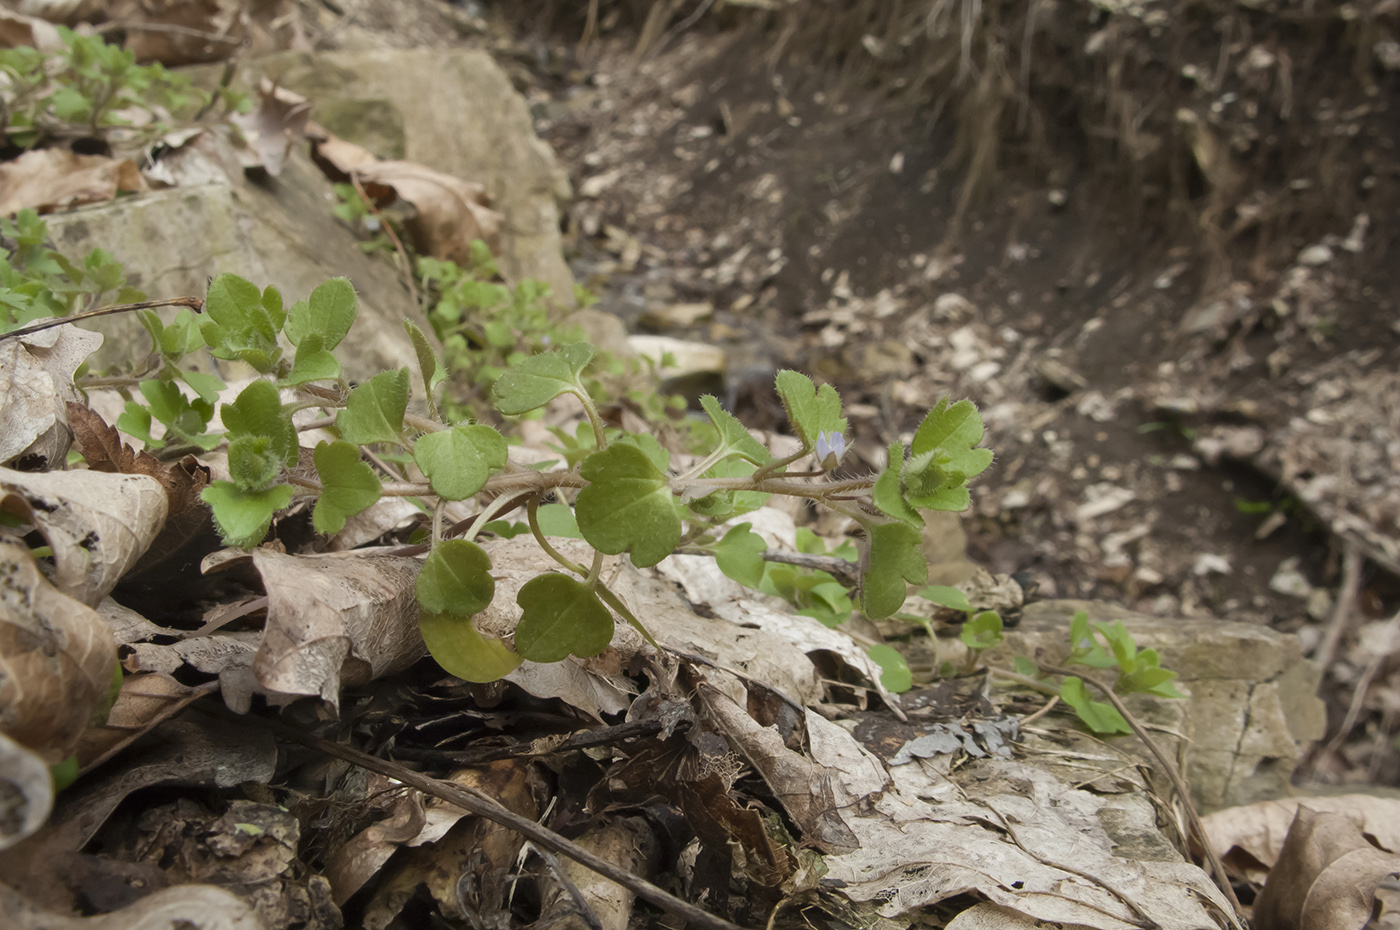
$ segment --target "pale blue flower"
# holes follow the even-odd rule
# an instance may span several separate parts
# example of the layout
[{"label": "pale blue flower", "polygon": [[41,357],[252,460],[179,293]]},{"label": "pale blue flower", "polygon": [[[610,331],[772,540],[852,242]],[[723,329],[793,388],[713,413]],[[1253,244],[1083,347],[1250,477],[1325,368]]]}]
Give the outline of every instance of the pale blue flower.
[{"label": "pale blue flower", "polygon": [[830,434],[823,430],[818,433],[815,445],[815,454],[822,467],[827,470],[834,469],[839,463],[844,454],[846,446],[843,433],[834,432]]}]

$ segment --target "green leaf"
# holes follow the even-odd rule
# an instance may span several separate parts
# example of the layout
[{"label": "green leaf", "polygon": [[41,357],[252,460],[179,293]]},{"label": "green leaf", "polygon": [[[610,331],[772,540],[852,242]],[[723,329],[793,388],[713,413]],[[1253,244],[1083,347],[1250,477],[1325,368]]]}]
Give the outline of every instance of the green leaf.
[{"label": "green leaf", "polygon": [[517,598],[522,614],[514,635],[515,647],[523,658],[538,662],[557,662],[571,654],[582,658],[596,655],[606,649],[612,638],[614,626],[612,615],[600,601],[591,586],[558,573],[549,573],[530,580],[520,588]]},{"label": "green leaf", "polygon": [[177,376],[196,392],[200,399],[211,406],[220,394],[227,386],[220,378],[209,374],[181,369]]},{"label": "green leaf", "polygon": [[594,355],[593,347],[585,343],[574,343],[553,351],[529,357],[512,366],[496,380],[492,388],[497,407],[503,414],[516,415],[523,414],[542,406],[564,393],[574,393],[581,396],[587,393],[581,381],[582,372]]},{"label": "green leaf", "polygon": [[992,610],[980,611],[964,624],[960,632],[960,639],[969,649],[978,652],[996,647],[1004,642],[1003,621],[999,613]]},{"label": "green leaf", "polygon": [[416,441],[413,451],[414,459],[429,481],[434,493],[447,500],[463,500],[477,494],[493,473],[503,468],[507,464],[508,449],[505,439],[494,429],[485,425],[461,425],[448,430],[424,434]]},{"label": "green leaf", "polygon": [[205,305],[205,318],[200,327],[201,334],[215,357],[227,359],[241,359],[263,374],[271,372],[280,358],[282,351],[275,340],[285,320],[280,293],[271,287],[261,292],[247,280],[231,274],[222,274],[211,283]]},{"label": "green leaf", "polygon": [[233,547],[249,549],[257,546],[265,537],[274,514],[289,505],[295,492],[290,485],[283,484],[259,491],[240,490],[233,482],[220,480],[212,483],[201,492],[201,499],[211,507],[216,525],[225,543]]},{"label": "green leaf", "polygon": [[889,516],[913,527],[921,529],[924,525],[924,520],[906,500],[902,477],[905,463],[905,450],[901,441],[895,440],[889,445],[887,466],[877,479],[872,492],[872,501],[877,508]]},{"label": "green leaf", "polygon": [[266,437],[269,441],[266,453],[276,456],[279,461],[289,465],[295,464],[298,453],[298,440],[290,415],[285,412],[277,388],[267,381],[259,379],[252,382],[244,388],[233,402],[221,405],[220,416],[231,440],[246,437]]},{"label": "green leaf", "polygon": [[[692,512],[722,522],[736,516],[756,510],[765,505],[772,495],[766,492],[730,490],[716,490],[705,496],[689,501],[687,505]],[[756,471],[756,466],[741,457],[731,457],[717,463],[703,474],[703,478],[723,478],[748,477]]]},{"label": "green leaf", "polygon": [[322,488],[313,512],[313,527],[318,533],[335,534],[343,529],[347,519],[367,509],[379,500],[382,492],[382,483],[371,467],[361,460],[360,448],[346,441],[322,442],[318,444],[313,454],[314,464],[321,481]]},{"label": "green leaf", "polygon": [[1112,705],[1092,700],[1089,696],[1083,681],[1079,677],[1070,676],[1065,678],[1061,685],[1060,694],[1061,699],[1074,709],[1079,718],[1096,734],[1132,733],[1131,728],[1119,713]]},{"label": "green leaf", "polygon": [[804,526],[797,528],[795,535],[795,542],[798,552],[811,555],[827,555],[827,548],[824,540],[809,528]]},{"label": "green leaf", "polygon": [[299,301],[290,308],[284,332],[291,343],[299,347],[307,335],[319,335],[323,350],[333,350],[347,335],[356,318],[358,305],[354,288],[345,277],[330,278],[315,288],[307,301]]},{"label": "green leaf", "polygon": [[784,370],[777,373],[776,387],[794,431],[809,452],[814,447],[820,432],[845,434],[848,422],[841,415],[841,403],[838,393],[828,384],[823,384],[819,390],[806,375],[790,370]]},{"label": "green leaf", "polygon": [[702,395],[700,399],[700,404],[717,430],[722,445],[757,466],[766,465],[771,459],[771,455],[767,449],[752,436],[740,421],[722,407],[717,399],[711,395]]},{"label": "green leaf", "polygon": [[1111,625],[1099,623],[1093,624],[1095,628],[1108,644],[1116,662],[1123,673],[1130,673],[1134,668],[1138,650],[1134,639],[1121,621],[1115,621]]},{"label": "green leaf", "polygon": [[245,436],[231,441],[228,448],[228,467],[233,483],[243,491],[256,491],[264,489],[279,477],[282,471],[282,461],[271,450],[272,441],[266,436]]},{"label": "green leaf", "polygon": [[725,575],[748,587],[758,588],[762,580],[766,563],[761,556],[768,546],[761,537],[751,531],[752,523],[743,523],[732,527],[714,547],[716,564]]},{"label": "green leaf", "polygon": [[341,365],[335,356],[323,345],[322,338],[317,332],[304,335],[297,348],[292,369],[282,383],[289,385],[294,385],[323,380],[334,380],[340,378],[342,373]]},{"label": "green leaf", "polygon": [[415,583],[415,589],[420,606],[430,613],[447,613],[459,616],[471,616],[485,609],[494,597],[494,578],[490,575],[491,563],[489,556],[476,544],[459,538],[441,542],[431,550]]},{"label": "green leaf", "polygon": [[886,644],[875,644],[867,648],[868,656],[882,668],[880,679],[882,684],[889,692],[902,693],[912,688],[913,682],[912,673],[903,655],[897,650]]},{"label": "green leaf", "polygon": [[591,455],[582,463],[581,476],[591,484],[579,493],[575,505],[576,518],[585,539],[595,548],[607,554],[616,554],[630,549],[632,562],[641,568],[654,565],[673,552],[681,537],[682,523],[668,479],[642,450],[631,444],[616,444]]},{"label": "green leaf", "polygon": [[546,536],[579,539],[584,538],[579,528],[571,508],[563,503],[544,504],[537,509],[536,518],[541,531]]},{"label": "green leaf", "polygon": [[346,407],[338,413],[336,423],[343,439],[358,445],[380,442],[403,444],[403,418],[406,411],[409,393],[409,372],[407,367],[393,371],[382,372],[353,389],[348,397]]},{"label": "green leaf", "polygon": [[631,445],[641,450],[657,470],[664,475],[668,473],[670,461],[670,454],[653,435],[640,433],[622,435],[618,440],[619,444]]},{"label": "green leaf", "polygon": [[1066,660],[1066,664],[1080,664],[1096,668],[1112,668],[1118,663],[1098,641],[1091,630],[1087,613],[1081,610],[1072,615],[1070,631],[1071,652]]},{"label": "green leaf", "polygon": [[957,588],[948,586],[936,585],[922,587],[915,594],[931,602],[950,609],[968,612],[972,610],[968,597],[964,592]]},{"label": "green leaf", "polygon": [[1034,663],[1024,656],[1017,655],[1013,659],[1013,669],[1019,674],[1028,677],[1034,678],[1040,676],[1039,668]]},{"label": "green leaf", "polygon": [[871,619],[881,619],[892,614],[900,608],[906,599],[906,583],[921,584],[927,580],[927,564],[921,550],[922,537],[918,531],[904,523],[875,524],[869,528],[869,538],[859,594],[859,605],[862,612]]},{"label": "green leaf", "polygon": [[523,660],[499,639],[483,636],[476,628],[470,617],[451,614],[419,611],[419,625],[425,644],[436,662],[448,673],[466,681],[482,683],[495,681],[514,671]]},{"label": "green leaf", "polygon": [[983,422],[974,404],[966,399],[950,404],[948,398],[943,398],[927,415],[916,432],[911,445],[911,454],[916,457],[937,450],[948,457],[942,465],[945,469],[962,473],[967,479],[978,475],[991,464],[993,457],[991,450],[975,448],[984,436]]},{"label": "green leaf", "polygon": [[439,364],[436,356],[424,332],[412,321],[404,320],[403,325],[413,346],[424,384],[425,395],[431,403],[435,390],[446,378],[446,370]]}]

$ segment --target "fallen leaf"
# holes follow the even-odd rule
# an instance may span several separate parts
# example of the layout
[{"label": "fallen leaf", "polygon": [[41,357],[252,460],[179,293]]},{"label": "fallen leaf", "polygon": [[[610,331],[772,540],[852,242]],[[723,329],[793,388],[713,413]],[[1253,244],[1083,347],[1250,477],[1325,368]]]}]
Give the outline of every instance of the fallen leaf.
[{"label": "fallen leaf", "polygon": [[[177,3],[150,3],[144,2],[117,4],[118,9],[108,11],[109,18],[129,25],[123,47],[134,54],[139,63],[159,62],[167,67],[172,67],[221,60],[237,49],[244,32],[242,20],[248,11],[239,4],[221,0],[183,0]],[[227,36],[226,41],[213,41],[210,36]],[[152,25],[157,28],[141,29],[140,25]]]},{"label": "fallen leaf", "polygon": [[12,538],[0,537],[0,575],[6,582],[0,586],[0,731],[32,750],[47,764],[57,764],[70,754],[111,689],[116,668],[116,644],[108,627],[94,610],[56,590],[43,576],[26,546]]},{"label": "fallen leaf", "polygon": [[77,470],[60,472],[29,473],[0,468],[0,510],[36,525],[52,548],[56,569],[53,582],[60,591],[92,607],[99,603],[147,550],[164,525],[168,499],[158,480],[145,475],[121,475]]},{"label": "fallen leaf", "polygon": [[484,240],[493,253],[499,252],[504,215],[490,209],[490,200],[483,185],[454,177],[410,161],[381,161],[364,149],[340,139],[317,126],[310,131],[314,139],[317,161],[333,180],[359,179],[370,197],[386,203],[396,197],[412,205],[417,213],[406,222],[420,251],[433,257],[469,264],[471,242]]},{"label": "fallen leaf", "polygon": [[161,889],[116,912],[87,918],[65,916],[36,907],[12,888],[0,883],[0,924],[15,930],[146,930],[158,927],[179,927],[183,930],[264,930],[263,924],[251,907],[229,891],[207,885],[182,885]]},{"label": "fallen leaf", "polygon": [[1314,810],[1305,804],[1298,807],[1284,845],[1254,906],[1253,926],[1258,930],[1360,930],[1371,918],[1378,886],[1388,877],[1400,874],[1400,856],[1376,848],[1367,841],[1359,822],[1343,812]]},{"label": "fallen leaf", "polygon": [[125,676],[116,700],[104,723],[85,731],[76,749],[79,764],[84,773],[101,764],[164,721],[169,719],[199,698],[214,689],[212,685],[194,687],[186,685],[165,674],[145,673]]},{"label": "fallen leaf", "polygon": [[103,343],[102,335],[69,324],[26,336],[0,341],[0,465],[20,458],[28,468],[45,469],[62,465],[72,437],[66,419],[66,404],[80,398],[73,382],[74,373],[87,357]]},{"label": "fallen leaf", "polygon": [[414,584],[422,564],[418,559],[382,555],[292,556],[262,548],[250,554],[268,596],[268,617],[253,667],[260,685],[284,694],[317,695],[336,706],[343,685],[363,683],[409,666],[425,653],[418,627]]},{"label": "fallen leaf", "polygon": [[64,48],[63,43],[55,26],[43,19],[6,10],[0,10],[0,47],[10,48],[24,46],[35,48],[41,51],[52,52]]},{"label": "fallen leaf", "polygon": [[6,815],[0,819],[0,850],[7,849],[37,831],[47,821],[54,799],[54,784],[48,765],[31,751],[0,732],[0,792],[6,799]]},{"label": "fallen leaf", "polygon": [[307,98],[276,85],[264,76],[258,87],[258,102],[255,108],[246,114],[235,114],[229,119],[242,130],[248,143],[257,154],[264,169],[271,175],[276,176],[280,174],[291,147],[306,138],[311,105]]},{"label": "fallen leaf", "polygon": [[382,817],[336,848],[329,857],[323,871],[331,885],[333,901],[340,907],[380,870],[401,845],[418,836],[426,823],[422,794],[415,789],[393,790],[398,787],[383,776],[371,775],[367,793],[382,800],[373,807]]},{"label": "fallen leaf", "polygon": [[1220,810],[1203,818],[1203,824],[1212,847],[1223,862],[1251,881],[1261,884],[1278,858],[1300,805],[1304,804],[1313,811],[1345,814],[1360,823],[1364,832],[1373,838],[1380,847],[1391,852],[1400,852],[1400,800],[1361,794],[1281,799]]},{"label": "fallen leaf", "polygon": [[10,161],[0,163],[0,215],[11,215],[27,207],[47,213],[59,208],[113,200],[120,192],[146,192],[150,187],[134,161],[97,155],[80,155],[62,147],[29,151]]}]

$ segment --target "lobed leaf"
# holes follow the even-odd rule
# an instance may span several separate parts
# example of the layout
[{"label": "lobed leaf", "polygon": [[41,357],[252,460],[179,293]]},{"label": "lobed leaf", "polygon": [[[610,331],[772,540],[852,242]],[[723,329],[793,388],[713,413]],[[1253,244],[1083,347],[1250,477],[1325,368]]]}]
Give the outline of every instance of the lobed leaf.
[{"label": "lobed leaf", "polygon": [[820,432],[842,434],[847,431],[847,420],[841,416],[841,401],[835,389],[828,384],[823,384],[819,390],[806,375],[790,370],[784,370],[777,373],[776,388],[795,434],[809,451],[814,448]]},{"label": "lobed leaf", "polygon": [[318,336],[325,350],[334,349],[347,335],[357,317],[358,303],[354,289],[347,278],[339,277],[326,280],[313,290],[308,300],[298,302],[291,307],[286,320],[285,333],[291,343],[299,347],[307,336]]},{"label": "lobed leaf", "polygon": [[463,500],[477,494],[493,473],[503,468],[507,464],[508,448],[505,439],[494,429],[486,425],[475,424],[454,427],[448,430],[425,434],[415,442],[413,458],[429,481],[434,493],[447,500]]},{"label": "lobed leaf", "polygon": [[553,351],[532,356],[513,365],[496,380],[492,388],[497,407],[503,414],[516,415],[523,414],[542,406],[564,393],[574,393],[582,396],[587,394],[581,380],[582,372],[594,355],[593,347],[585,343],[574,343]]},{"label": "lobed leaf", "polygon": [[290,416],[284,409],[277,388],[268,381],[260,379],[252,382],[242,390],[233,402],[221,405],[220,415],[231,441],[246,437],[265,437],[268,441],[267,453],[288,465],[296,463],[299,448],[296,432]]},{"label": "lobed leaf", "polygon": [[393,371],[382,372],[352,390],[347,400],[346,407],[337,414],[336,423],[343,439],[358,445],[380,442],[403,444],[403,420],[409,396],[409,372],[407,367]]},{"label": "lobed leaf", "polygon": [[200,498],[211,507],[216,525],[225,543],[233,547],[251,549],[260,544],[268,531],[274,514],[290,504],[295,491],[290,485],[280,484],[264,490],[254,491],[242,490],[231,481],[214,481],[201,492]]},{"label": "lobed leaf", "polygon": [[869,526],[869,538],[864,555],[864,563],[858,601],[861,611],[871,619],[881,619],[889,616],[899,609],[906,599],[906,583],[921,584],[927,580],[927,564],[921,550],[922,536],[917,530],[903,523],[894,522]]},{"label": "lobed leaf", "polygon": [[582,658],[596,655],[608,647],[613,636],[614,622],[611,614],[601,602],[591,586],[558,573],[547,573],[524,583],[517,596],[517,602],[522,609],[522,615],[514,635],[514,645],[523,658],[539,662],[557,662],[572,654]]},{"label": "lobed leaf", "polygon": [[643,451],[635,445],[620,443],[591,455],[582,462],[581,475],[591,483],[579,493],[575,505],[575,515],[584,538],[595,548],[608,555],[630,550],[633,563],[641,568],[654,565],[673,552],[681,537],[682,523],[669,480]]},{"label": "lobed leaf", "polygon": [[349,518],[367,509],[379,500],[382,492],[382,483],[371,467],[361,460],[360,448],[346,441],[324,442],[319,443],[313,453],[313,460],[322,485],[313,513],[313,527],[317,532],[331,534],[340,532]]}]

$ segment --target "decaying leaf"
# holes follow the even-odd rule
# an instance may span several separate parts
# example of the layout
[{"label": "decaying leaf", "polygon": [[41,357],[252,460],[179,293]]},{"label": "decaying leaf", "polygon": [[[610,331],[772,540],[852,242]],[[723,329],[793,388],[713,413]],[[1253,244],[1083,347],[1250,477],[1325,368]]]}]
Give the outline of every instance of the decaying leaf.
[{"label": "decaying leaf", "polygon": [[386,203],[396,197],[412,205],[417,213],[407,222],[421,252],[437,258],[468,264],[471,241],[484,240],[493,252],[498,252],[504,216],[492,210],[484,186],[447,175],[410,161],[380,161],[364,149],[316,127],[312,131],[317,139],[315,150],[318,162],[334,180],[359,179],[369,196]]},{"label": "decaying leaf", "polygon": [[1305,805],[1313,811],[1343,814],[1359,823],[1363,832],[1372,837],[1382,849],[1400,853],[1400,800],[1360,794],[1281,799],[1221,810],[1204,817],[1203,822],[1211,844],[1224,863],[1249,880],[1261,885],[1279,856],[1300,805]]},{"label": "decaying leaf", "polygon": [[76,444],[91,472],[147,475],[159,481],[167,496],[167,517],[160,532],[131,571],[137,573],[148,570],[182,549],[195,537],[211,528],[210,510],[198,496],[210,479],[209,469],[192,456],[186,456],[170,466],[144,451],[138,453],[122,442],[118,431],[87,406],[70,402],[67,406],[68,421]]},{"label": "decaying leaf", "polygon": [[53,24],[39,18],[22,14],[8,10],[0,10],[0,47],[8,48],[25,46],[48,52],[55,51],[63,47],[62,40]]},{"label": "decaying leaf", "polygon": [[258,88],[258,102],[255,108],[247,114],[235,114],[229,119],[243,131],[248,143],[258,155],[262,166],[272,176],[280,174],[291,147],[305,138],[311,105],[307,98],[275,85],[268,78],[262,78]]},{"label": "decaying leaf", "polygon": [[337,706],[342,685],[360,683],[406,668],[425,653],[418,627],[414,583],[422,563],[415,559],[390,556],[293,556],[259,548],[250,555],[268,594],[268,619],[253,666],[258,682],[269,690],[294,695],[317,695]]},{"label": "decaying leaf", "polygon": [[0,537],[0,640],[0,730],[36,753],[46,764],[55,764],[66,758],[109,695],[116,670],[116,644],[106,624],[94,610],[53,588],[40,572],[28,549],[14,538]]},{"label": "decaying leaf", "polygon": [[114,913],[88,918],[61,915],[35,906],[13,889],[0,883],[0,924],[14,930],[145,930],[157,927],[180,927],[186,930],[265,930],[255,911],[235,895],[223,889],[207,885],[180,885],[159,890]]},{"label": "decaying leaf", "polygon": [[124,574],[141,558],[163,527],[167,511],[167,496],[157,479],[144,475],[107,474],[85,471],[30,473],[0,469],[0,510],[36,526],[51,546],[56,567],[54,583],[62,592],[90,606],[95,606],[113,589]]},{"label": "decaying leaf", "polygon": [[1378,849],[1367,841],[1360,823],[1344,812],[1312,810],[1306,802],[1299,805],[1281,851],[1254,906],[1254,926],[1259,930],[1360,930],[1372,916],[1378,886],[1389,876],[1400,874],[1400,856]]},{"label": "decaying leaf", "polygon": [[76,749],[79,764],[85,772],[101,764],[164,721],[174,716],[191,703],[212,690],[210,685],[197,687],[186,685],[165,674],[157,673],[126,675],[114,705],[103,723],[85,731]]},{"label": "decaying leaf", "polygon": [[66,148],[33,149],[12,160],[0,164],[0,215],[11,215],[24,208],[33,208],[45,213],[58,208],[112,200],[120,193],[144,192],[151,188],[132,159],[117,159],[99,155],[79,155]]},{"label": "decaying leaf", "polygon": [[26,467],[45,469],[61,465],[70,443],[71,436],[66,419],[66,403],[80,399],[72,380],[74,373],[86,358],[103,343],[101,334],[67,325],[0,342],[0,464],[22,457]]},{"label": "decaying leaf", "polygon": [[0,797],[4,798],[6,815],[0,818],[0,850],[6,849],[34,833],[46,822],[54,800],[53,782],[48,765],[31,751],[0,732]]},{"label": "decaying leaf", "polygon": [[413,789],[393,790],[396,786],[383,776],[371,775],[366,794],[379,800],[376,807],[387,814],[336,848],[330,855],[324,871],[331,885],[333,901],[340,907],[378,872],[401,845],[419,836],[426,822],[422,793]]}]

